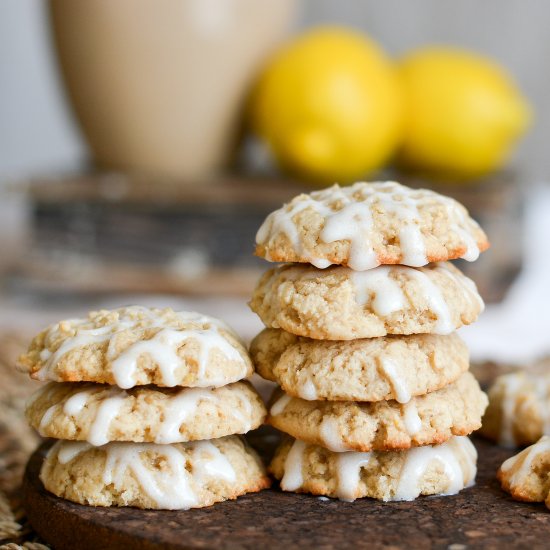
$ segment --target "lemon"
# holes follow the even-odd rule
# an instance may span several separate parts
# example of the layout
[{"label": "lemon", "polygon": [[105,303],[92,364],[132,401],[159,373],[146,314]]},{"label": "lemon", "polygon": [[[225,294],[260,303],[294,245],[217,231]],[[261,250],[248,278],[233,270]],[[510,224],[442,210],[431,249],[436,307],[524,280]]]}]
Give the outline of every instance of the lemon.
[{"label": "lemon", "polygon": [[403,145],[399,157],[403,164],[419,169],[436,173],[468,177],[484,175],[505,165],[509,158],[516,140],[527,130],[531,117],[529,105],[518,90],[512,78],[496,63],[486,58],[462,50],[438,47],[428,47],[410,53],[398,65],[404,88],[406,105],[406,116]]},{"label": "lemon", "polygon": [[382,166],[396,149],[401,136],[402,100],[396,69],[383,52],[375,43],[363,35],[344,28],[320,27],[300,36],[278,52],[265,69],[254,89],[249,108],[249,121],[252,128],[267,145],[275,159],[282,168],[299,177],[320,183],[338,182],[348,183]]}]

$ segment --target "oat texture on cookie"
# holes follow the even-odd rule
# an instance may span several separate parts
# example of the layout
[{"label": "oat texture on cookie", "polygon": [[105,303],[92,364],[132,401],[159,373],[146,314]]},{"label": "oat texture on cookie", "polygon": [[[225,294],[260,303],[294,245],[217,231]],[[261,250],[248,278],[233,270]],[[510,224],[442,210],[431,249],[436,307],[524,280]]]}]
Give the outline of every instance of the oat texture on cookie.
[{"label": "oat texture on cookie", "polygon": [[40,476],[45,488],[58,496],[78,503],[96,506],[131,506],[154,509],[186,509],[206,506],[269,486],[269,480],[259,458],[240,436],[262,424],[266,415],[265,406],[253,386],[245,380],[254,371],[248,353],[235,333],[221,321],[198,313],[132,306],[109,311],[92,312],[86,318],[61,321],[38,333],[18,362],[34,379],[51,381],[39,389],[27,403],[26,414],[29,423],[43,436],[57,439],[42,466]]},{"label": "oat texture on cookie", "polygon": [[461,204],[452,199],[426,189],[411,189],[394,181],[368,183],[360,182],[342,188],[338,185],[319,191],[300,195],[269,215],[258,231],[256,238],[256,254],[269,261],[309,263],[319,268],[325,268],[332,264],[345,265],[357,271],[369,270],[381,264],[398,264],[419,267],[428,263],[459,258],[474,261],[489,245],[486,235]]},{"label": "oat texture on cookie", "polygon": [[474,322],[485,306],[474,284],[447,260],[461,258],[472,261],[490,245],[485,234],[460,203],[431,191],[408,188],[396,182],[357,183],[343,188],[338,186],[299,196],[268,216],[256,235],[256,255],[283,264],[267,271],[258,283],[249,305],[267,327],[253,340],[250,352],[259,375],[280,385],[269,402],[268,423],[287,434],[269,467],[284,491],[305,492],[348,500],[365,497],[387,500],[411,500],[421,495],[452,495],[475,482],[477,452],[466,436],[479,428],[488,400],[469,371],[468,350],[455,331],[462,326]]}]

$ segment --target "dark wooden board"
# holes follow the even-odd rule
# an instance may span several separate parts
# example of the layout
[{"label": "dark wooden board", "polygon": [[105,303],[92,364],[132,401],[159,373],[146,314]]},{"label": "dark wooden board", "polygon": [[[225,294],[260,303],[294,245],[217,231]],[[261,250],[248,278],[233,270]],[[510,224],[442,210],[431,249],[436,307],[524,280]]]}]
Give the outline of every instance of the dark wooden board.
[{"label": "dark wooden board", "polygon": [[145,511],[128,508],[94,508],[74,504],[47,493],[37,477],[48,444],[43,445],[30,459],[25,475],[23,488],[25,505],[30,523],[39,535],[57,549],[125,549],[140,550],[208,548],[231,549],[313,549],[320,550],[334,548],[450,548],[457,550],[464,548],[550,548],[550,513],[543,504],[528,504],[516,502],[501,490],[495,478],[496,468],[512,453],[477,438],[475,442],[480,456],[477,485],[452,497],[422,497],[413,502],[385,503],[364,499],[349,503],[281,492],[276,488],[203,509],[184,511]]}]

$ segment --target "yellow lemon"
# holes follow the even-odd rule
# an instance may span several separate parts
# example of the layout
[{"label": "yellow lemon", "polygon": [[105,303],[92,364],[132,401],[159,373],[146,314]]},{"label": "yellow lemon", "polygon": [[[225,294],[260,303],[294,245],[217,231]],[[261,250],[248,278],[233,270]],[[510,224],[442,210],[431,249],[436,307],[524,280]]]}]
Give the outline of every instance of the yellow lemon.
[{"label": "yellow lemon", "polygon": [[402,97],[396,70],[384,53],[374,42],[361,34],[343,28],[323,27],[308,32],[294,40],[275,55],[259,79],[251,98],[249,120],[253,129],[264,141],[280,166],[295,175],[319,183],[339,182],[348,183],[382,166],[394,152],[401,136],[402,112]]},{"label": "yellow lemon", "polygon": [[516,141],[528,128],[531,117],[529,105],[518,90],[512,78],[496,63],[486,58],[461,50],[439,47],[428,47],[410,53],[400,63],[399,70],[404,88],[406,105],[406,116],[403,145],[399,156],[402,163],[414,168],[441,174],[469,177],[479,176],[502,167],[508,160]]}]

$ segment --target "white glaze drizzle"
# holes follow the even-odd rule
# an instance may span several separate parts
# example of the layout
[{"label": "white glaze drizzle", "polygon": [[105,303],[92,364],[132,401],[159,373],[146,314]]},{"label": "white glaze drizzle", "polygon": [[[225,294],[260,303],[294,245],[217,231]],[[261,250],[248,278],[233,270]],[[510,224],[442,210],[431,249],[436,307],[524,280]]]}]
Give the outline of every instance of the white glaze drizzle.
[{"label": "white glaze drizzle", "polygon": [[163,383],[171,388],[177,384],[176,370],[182,365],[182,360],[177,353],[177,349],[188,341],[195,340],[199,345],[199,355],[197,360],[199,368],[197,376],[200,381],[204,377],[210,352],[214,348],[218,348],[229,360],[242,361],[240,354],[214,327],[204,329],[179,330],[166,328],[158,332],[153,338],[136,342],[115,358],[116,355],[112,348],[113,340],[111,340],[106,356],[112,361],[112,372],[118,386],[122,388],[132,388],[135,384],[135,375],[139,358],[145,354],[149,355],[159,367]]},{"label": "white glaze drizzle", "polygon": [[411,437],[417,434],[421,430],[422,426],[422,421],[418,413],[417,407],[415,402],[416,401],[412,400],[405,404],[402,410],[403,412],[403,419],[406,429],[408,433]]},{"label": "white glaze drizzle", "polygon": [[165,405],[164,416],[158,434],[155,439],[155,443],[164,444],[174,443],[181,440],[181,436],[180,429],[182,424],[195,412],[198,405],[201,401],[208,400],[215,398],[209,390],[200,388],[185,388],[169,399]]},{"label": "white glaze drizzle", "polygon": [[47,437],[46,428],[50,423],[56,411],[57,411],[58,405],[54,404],[47,409],[43,415],[40,422],[39,426],[38,431],[41,436]]},{"label": "white glaze drizzle", "polygon": [[416,201],[408,199],[405,195],[402,201],[398,202],[397,197],[390,200],[383,201],[384,207],[389,214],[394,214],[400,221],[401,227],[398,234],[402,257],[400,263],[406,265],[416,267],[426,265],[428,261],[426,254],[426,248],[419,224],[421,218],[419,214]]},{"label": "white glaze drizzle", "polygon": [[444,335],[449,334],[455,330],[455,325],[453,322],[451,313],[441,291],[430,279],[426,273],[416,269],[407,270],[408,276],[417,282],[421,289],[421,295],[426,299],[428,307],[436,315],[437,319],[434,327],[433,332],[437,334]]},{"label": "white glaze drizzle", "polygon": [[514,467],[519,464],[519,468],[510,477],[509,483],[512,488],[517,485],[521,485],[525,479],[531,472],[532,463],[539,454],[550,451],[550,436],[544,435],[534,444],[528,447],[520,453],[509,458],[501,466],[502,472],[507,473]]},{"label": "white glaze drizzle", "polygon": [[416,267],[426,265],[428,261],[426,254],[426,250],[422,234],[418,226],[412,224],[399,230],[400,246],[403,252],[401,262],[405,265]]},{"label": "white glaze drizzle", "polygon": [[[445,443],[435,446],[417,447],[403,453],[405,460],[400,472],[398,485],[394,494],[389,500],[412,500],[419,496],[421,491],[419,486],[423,476],[434,461],[440,462],[448,479],[448,485],[442,495],[454,495],[464,488],[473,485],[475,480],[477,453],[474,447],[467,437],[457,435]],[[338,483],[336,491],[338,498],[349,501],[354,500],[360,480],[360,473],[362,468],[366,467],[372,458],[373,453],[357,452],[339,452],[336,458]],[[295,491],[303,485],[303,462],[306,443],[295,439],[285,460],[284,469],[284,475],[281,481],[281,488],[286,491]]]},{"label": "white glaze drizzle", "polygon": [[[350,242],[348,266],[357,271],[369,270],[381,264],[375,251],[375,243],[371,242],[373,223],[373,212],[376,208],[383,209],[388,215],[396,217],[400,228],[398,235],[402,257],[399,263],[418,267],[428,263],[424,238],[420,230],[421,217],[418,207],[429,202],[444,204],[452,233],[457,234],[467,248],[463,257],[470,261],[476,260],[480,253],[477,244],[467,229],[468,224],[477,228],[476,222],[467,219],[465,211],[453,200],[428,190],[413,190],[395,182],[376,182],[369,184],[359,182],[343,188],[338,185],[306,195],[301,195],[268,216],[256,234],[256,243],[265,245],[277,235],[284,234],[302,261],[307,261],[319,268],[326,268],[331,263],[324,258],[319,258],[306,254],[294,217],[305,209],[311,209],[326,220],[320,235],[320,240],[329,243],[345,240]],[[268,249],[266,259],[271,259]]]},{"label": "white glaze drizzle", "polygon": [[73,395],[66,400],[63,406],[63,411],[65,415],[72,416],[76,416],[81,413],[84,408],[87,404],[90,396],[94,393],[93,390],[84,390]]},{"label": "white glaze drizzle", "polygon": [[323,446],[332,451],[337,452],[342,452],[349,451],[349,446],[345,444],[342,437],[339,432],[338,419],[331,416],[325,416],[320,425],[320,435],[323,441]]},{"label": "white glaze drizzle", "polygon": [[200,483],[207,478],[213,478],[222,479],[233,483],[236,479],[236,472],[228,460],[215,445],[208,441],[198,441],[193,444],[192,458],[193,470],[193,474]]},{"label": "white glaze drizzle", "polygon": [[[197,386],[224,385],[227,381],[222,377],[218,380],[208,376],[205,381],[206,368],[210,351],[214,348],[219,349],[228,359],[240,362],[243,366],[243,377],[246,373],[246,366],[239,352],[218,330],[223,329],[238,340],[234,332],[221,321],[195,312],[168,312],[168,318],[163,318],[164,310],[150,309],[138,306],[131,306],[111,313],[118,313],[116,319],[101,327],[94,327],[92,318],[67,320],[54,325],[47,331],[46,342],[63,337],[63,342],[53,354],[46,349],[41,352],[42,367],[37,373],[38,380],[56,379],[53,373],[55,367],[65,354],[76,348],[83,348],[98,343],[109,342],[107,350],[107,359],[112,362],[113,373],[117,385],[125,389],[135,386],[135,373],[138,361],[142,354],[150,354],[159,367],[164,385],[173,386],[177,383],[175,372],[181,365],[182,361],[177,354],[177,348],[192,339],[199,343],[199,368]],[[158,333],[149,340],[138,340],[118,355],[117,346],[118,339],[129,330],[142,330],[147,328],[160,329]],[[179,328],[179,323],[197,325],[187,329]],[[66,330],[73,331],[73,336],[66,336]]]},{"label": "white glaze drizzle", "polygon": [[[405,453],[405,461],[401,469],[398,485],[390,500],[413,500],[421,494],[420,483],[427,470],[434,461],[438,461],[443,467],[448,483],[446,490],[439,494],[448,495],[455,494],[472,482],[475,475],[475,459],[478,453],[472,452],[473,446],[467,437],[456,437],[442,444],[434,446],[428,446],[412,448]],[[463,467],[458,457],[461,456],[464,462]]]},{"label": "white glaze drizzle", "polygon": [[[78,400],[79,413],[86,403],[90,391],[83,391],[76,394],[67,400],[63,410],[67,414],[77,414],[75,413],[69,413],[66,409],[68,403],[68,408],[71,412],[76,408]],[[48,408],[42,416],[38,429],[39,434],[46,438],[47,436],[46,428],[51,422],[55,413],[59,410],[59,405],[56,403]],[[39,398],[49,401],[54,397],[57,385],[50,384],[44,388],[37,391],[31,398],[27,404],[27,408]],[[84,399],[84,403],[80,402]]]},{"label": "white glaze drizzle", "polygon": [[[452,226],[452,231],[458,234],[459,238],[463,241],[466,246],[466,250],[462,257],[464,259],[470,262],[477,260],[480,254],[479,246],[471,234],[465,229],[466,221],[466,211],[459,206],[457,209],[457,202],[447,196],[440,195],[440,197],[445,205],[446,205],[448,217],[451,218],[454,213],[457,219]],[[472,220],[472,222],[477,228],[477,223]]]},{"label": "white glaze drizzle", "polygon": [[389,382],[395,395],[395,399],[400,403],[406,403],[410,401],[411,397],[411,393],[405,381],[398,372],[398,368],[395,362],[388,358],[381,357],[379,361],[380,368],[385,375]]},{"label": "white glaze drizzle", "polygon": [[[445,280],[437,283],[432,280],[430,268],[422,269],[398,265],[382,266],[366,271],[357,271],[341,266],[330,268],[332,273],[351,280],[355,302],[362,307],[368,305],[376,315],[383,318],[406,308],[409,299],[403,284],[398,282],[397,278],[407,280],[416,285],[419,295],[425,300],[427,308],[436,316],[433,332],[440,334],[449,334],[457,329],[452,314],[440,287],[446,287]],[[443,275],[450,280],[453,288],[464,296],[464,300],[476,306],[481,312],[484,308],[484,304],[478,292],[474,282],[460,273],[455,273],[448,264],[438,263],[432,270]],[[280,274],[283,282],[298,280],[302,281],[321,276],[317,270],[305,267],[293,267],[282,271],[274,270],[270,279],[265,283],[266,293],[263,303],[270,303],[273,292],[285,293],[288,288],[283,284],[273,285],[275,280]]]},{"label": "white glaze drizzle", "polygon": [[304,399],[309,401],[318,400],[318,394],[315,386],[311,378],[307,378],[306,380],[302,382],[299,386],[299,395]]},{"label": "white glaze drizzle", "polygon": [[355,270],[360,271],[369,270],[381,264],[371,243],[367,237],[372,228],[372,216],[369,207],[365,207],[364,203],[360,202],[358,203],[348,203],[340,210],[328,216],[323,229],[320,233],[320,238],[323,242],[328,243],[345,240],[350,241],[350,247],[348,263],[349,267]]},{"label": "white glaze drizzle", "polygon": [[[64,355],[75,348],[88,346],[97,343],[101,343],[106,341],[110,338],[112,327],[108,326],[92,329],[86,329],[80,328],[76,325],[74,336],[66,339],[59,347],[56,351],[52,353],[47,349],[43,349],[40,354],[41,360],[44,364],[36,373],[36,378],[42,381],[50,379],[50,375],[53,369]],[[51,333],[56,333],[59,329],[59,323],[51,329]],[[79,320],[80,324],[87,324],[86,320]],[[76,323],[75,319],[70,321]]]},{"label": "white glaze drizzle", "polygon": [[[166,509],[187,509],[197,504],[197,498],[191,486],[191,477],[186,468],[186,460],[183,454],[171,445],[165,445],[129,443],[111,443],[104,447],[106,457],[103,475],[103,481],[106,485],[113,484],[116,489],[124,491],[124,477],[128,471],[133,476],[147,495],[153,500],[158,507]],[[150,452],[165,461],[164,470],[151,470],[147,468],[142,459],[142,453]]]},{"label": "white glaze drizzle", "polygon": [[[284,205],[282,210],[283,214],[279,211],[275,211],[270,214],[259,229],[256,235],[256,242],[259,244],[264,243],[268,238],[270,233],[280,233],[285,234],[295,249],[297,254],[303,255],[304,253],[299,237],[298,230],[294,221],[294,217],[313,204],[305,195],[301,195],[307,199],[302,202],[295,202],[294,204]],[[320,269],[326,268],[331,264],[327,260],[311,257],[308,262]],[[327,214],[331,211],[328,207],[321,210]]]},{"label": "white glaze drizzle", "polygon": [[355,290],[355,299],[358,305],[363,306],[369,303],[375,313],[383,318],[405,307],[406,301],[405,295],[397,282],[389,276],[393,272],[398,272],[400,268],[396,266],[381,266],[373,270],[360,272],[339,268],[350,274]]},{"label": "white glaze drizzle", "polygon": [[303,483],[303,461],[306,444],[299,440],[295,440],[292,445],[285,460],[283,477],[280,483],[281,488],[285,491],[294,491],[300,488]]},{"label": "white glaze drizzle", "polygon": [[65,401],[64,405],[55,404],[50,407],[43,416],[40,423],[39,432],[43,435],[47,435],[45,430],[56,412],[62,412],[68,416],[76,416],[81,413],[91,396],[100,392],[104,392],[105,394],[97,408],[95,415],[91,423],[86,440],[92,445],[99,446],[109,442],[108,434],[112,421],[119,415],[120,409],[125,401],[126,393],[115,388],[110,388],[107,390],[99,390],[89,389],[75,394]]},{"label": "white glaze drizzle", "polygon": [[[100,446],[109,442],[108,433],[113,420],[119,415],[120,409],[124,402],[128,397],[128,393],[112,388],[105,390],[100,388],[99,392],[95,389],[90,389],[79,392],[68,398],[62,408],[64,414],[68,416],[76,416],[82,412],[92,395],[103,392],[94,418],[91,423],[88,434],[87,441],[95,446]],[[200,402],[205,400],[218,401],[217,396],[208,389],[196,388],[183,388],[167,401],[164,408],[164,415],[155,443],[169,444],[181,441],[180,427],[191,415],[195,413]],[[234,394],[238,399],[243,412],[236,407],[231,410],[232,416],[243,423],[241,433],[245,433],[250,430],[252,419],[253,409],[248,396],[235,387]],[[48,408],[41,421],[40,427],[41,433],[51,421],[53,415],[60,407],[56,404]]]},{"label": "white glaze drizzle", "polygon": [[112,422],[119,414],[121,408],[125,401],[126,392],[113,389],[109,391],[108,397],[104,398],[99,405],[92,423],[88,432],[87,441],[95,446],[100,446],[109,442],[109,430]]},{"label": "white glaze drizzle", "polygon": [[51,452],[52,454],[57,452],[57,459],[60,464],[67,464],[83,452],[88,450],[93,447],[90,443],[83,441],[66,441],[60,440],[52,447]]},{"label": "white glaze drizzle", "polygon": [[289,403],[293,399],[289,394],[284,394],[270,407],[270,415],[275,416],[280,415],[285,409]]},{"label": "white glaze drizzle", "polygon": [[351,501],[355,500],[360,478],[360,473],[361,469],[367,466],[372,456],[372,453],[366,452],[343,452],[338,454],[337,459],[337,474],[338,478],[337,495],[340,500]]}]

